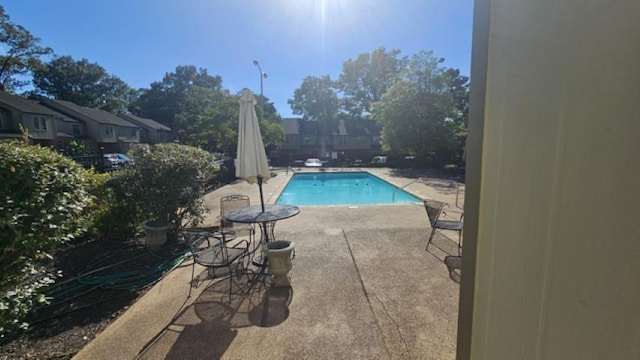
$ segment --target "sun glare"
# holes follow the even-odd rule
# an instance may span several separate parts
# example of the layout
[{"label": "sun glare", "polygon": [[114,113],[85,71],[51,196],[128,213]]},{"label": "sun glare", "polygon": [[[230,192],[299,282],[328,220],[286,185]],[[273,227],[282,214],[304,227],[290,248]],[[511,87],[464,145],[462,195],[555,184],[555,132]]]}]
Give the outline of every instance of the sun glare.
[{"label": "sun glare", "polygon": [[357,33],[363,30],[366,30],[368,25],[372,25],[378,17],[386,13],[389,3],[382,1],[360,0],[310,0],[306,1],[294,0],[283,0],[281,9],[287,18],[296,19],[297,25],[299,29],[320,37],[325,40],[337,37],[343,36],[349,33]]}]

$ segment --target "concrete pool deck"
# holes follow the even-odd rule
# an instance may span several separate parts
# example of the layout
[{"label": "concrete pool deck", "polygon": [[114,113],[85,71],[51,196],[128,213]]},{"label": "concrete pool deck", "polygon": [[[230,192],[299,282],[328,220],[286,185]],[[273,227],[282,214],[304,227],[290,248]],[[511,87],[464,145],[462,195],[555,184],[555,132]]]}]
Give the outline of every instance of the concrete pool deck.
[{"label": "concrete pool deck", "polygon": [[[453,281],[444,263],[444,256],[456,254],[456,242],[438,235],[427,253],[424,249],[430,228],[423,205],[379,205],[369,206],[302,207],[299,215],[277,223],[275,230],[277,238],[296,242],[296,251],[290,289],[271,289],[253,284],[246,293],[236,292],[229,298],[228,281],[208,280],[193,290],[192,298],[187,298],[192,266],[185,266],[174,270],[152,288],[127,311],[76,355],[77,359],[347,359],[454,359],[455,355],[459,285]],[[455,203],[456,189],[449,181],[426,177],[418,181],[414,174],[401,174],[384,168],[366,169],[419,197]],[[253,204],[259,203],[258,186],[239,182],[223,187],[207,195],[205,199],[211,211],[204,225],[217,225],[220,197],[234,193],[250,195]],[[274,202],[291,174],[281,171],[264,185],[265,201]]]}]

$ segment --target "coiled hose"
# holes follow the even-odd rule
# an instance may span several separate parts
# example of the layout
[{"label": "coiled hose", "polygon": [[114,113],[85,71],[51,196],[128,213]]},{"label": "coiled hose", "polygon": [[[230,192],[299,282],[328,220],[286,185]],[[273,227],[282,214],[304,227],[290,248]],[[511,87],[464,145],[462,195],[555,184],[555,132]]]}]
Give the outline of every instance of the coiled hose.
[{"label": "coiled hose", "polygon": [[[170,272],[180,266],[192,254],[189,247],[170,256],[162,257],[150,251],[145,247],[138,247],[133,250],[133,255],[131,250],[119,252],[105,257],[80,273],[75,277],[53,285],[44,293],[49,301],[36,309],[33,323],[61,316],[80,309],[85,308],[104,302],[110,299],[101,299],[91,304],[87,304],[79,307],[75,306],[62,312],[58,312],[45,318],[38,318],[37,314],[44,310],[51,310],[98,289],[105,290],[123,290],[128,292],[117,295],[111,298],[121,297],[132,291],[140,290],[157,282]],[[123,270],[131,263],[147,256],[152,256],[160,261],[143,269]],[[123,258],[124,256],[128,257],[116,262],[109,262],[114,258]]]}]

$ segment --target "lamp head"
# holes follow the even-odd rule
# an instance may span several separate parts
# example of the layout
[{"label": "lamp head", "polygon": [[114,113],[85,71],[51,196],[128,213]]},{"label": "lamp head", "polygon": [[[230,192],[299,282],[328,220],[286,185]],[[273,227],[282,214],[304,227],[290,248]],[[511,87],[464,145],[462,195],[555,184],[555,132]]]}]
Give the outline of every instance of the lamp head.
[{"label": "lamp head", "polygon": [[258,61],[257,60],[253,60],[253,64],[256,65],[258,65]]}]

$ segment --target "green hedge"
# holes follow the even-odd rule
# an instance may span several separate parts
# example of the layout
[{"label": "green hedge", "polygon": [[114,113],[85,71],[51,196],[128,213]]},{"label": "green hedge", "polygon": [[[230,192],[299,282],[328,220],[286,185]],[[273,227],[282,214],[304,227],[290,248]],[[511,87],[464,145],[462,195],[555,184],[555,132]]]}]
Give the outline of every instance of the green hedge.
[{"label": "green hedge", "polygon": [[139,145],[132,147],[130,154],[134,160],[133,164],[113,174],[108,182],[113,191],[116,203],[126,205],[128,217],[135,223],[139,223],[145,220],[151,220],[171,223],[176,229],[188,225],[194,225],[201,221],[205,212],[203,198],[207,185],[216,174],[213,164],[213,156],[209,153],[198,148],[177,144],[158,144],[156,145]]},{"label": "green hedge", "polygon": [[84,230],[86,213],[85,209],[90,201],[87,191],[87,182],[86,171],[73,161],[46,148],[15,142],[0,142],[0,337],[17,328],[28,326],[20,320],[35,304],[45,301],[44,296],[38,293],[38,289],[54,281],[55,276],[45,276],[41,263],[50,257],[49,253]]}]

